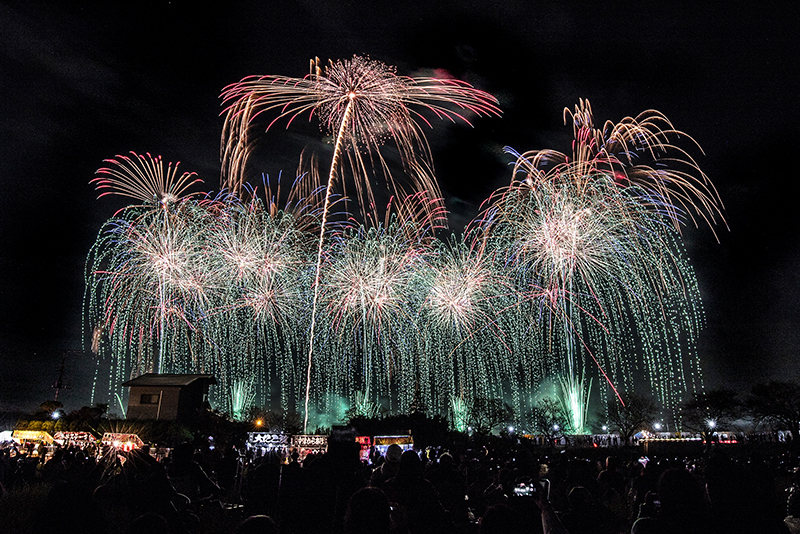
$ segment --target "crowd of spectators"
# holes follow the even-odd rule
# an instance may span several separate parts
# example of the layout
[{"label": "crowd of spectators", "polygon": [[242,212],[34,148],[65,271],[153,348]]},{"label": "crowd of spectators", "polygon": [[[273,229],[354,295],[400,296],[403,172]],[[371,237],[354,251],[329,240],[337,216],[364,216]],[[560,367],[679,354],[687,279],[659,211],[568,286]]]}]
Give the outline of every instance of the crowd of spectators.
[{"label": "crowd of spectators", "polygon": [[0,450],[0,530],[19,532],[165,533],[186,534],[221,532],[298,534],[309,533],[473,534],[516,533],[576,534],[723,533],[800,533],[800,486],[785,458],[739,457],[734,461],[723,447],[700,459],[667,457],[647,459],[630,449],[605,448],[556,450],[512,445],[402,451],[396,444],[370,462],[360,461],[357,444],[332,442],[327,453],[307,456],[302,462],[296,452],[287,458],[275,452],[251,458],[230,446],[213,450],[183,443],[160,462],[146,448],[124,453],[108,448],[96,451],[59,447],[46,458],[11,447]]}]

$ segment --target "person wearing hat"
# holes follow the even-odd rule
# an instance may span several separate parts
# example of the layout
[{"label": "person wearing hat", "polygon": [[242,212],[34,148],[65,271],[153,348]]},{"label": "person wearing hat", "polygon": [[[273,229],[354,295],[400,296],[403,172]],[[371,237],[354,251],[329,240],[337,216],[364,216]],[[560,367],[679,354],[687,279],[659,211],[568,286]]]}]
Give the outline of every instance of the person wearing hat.
[{"label": "person wearing hat", "polygon": [[370,480],[370,486],[382,488],[385,482],[389,479],[397,475],[400,465],[400,461],[403,451],[401,447],[397,444],[393,444],[388,447],[385,455],[383,463],[373,471]]}]

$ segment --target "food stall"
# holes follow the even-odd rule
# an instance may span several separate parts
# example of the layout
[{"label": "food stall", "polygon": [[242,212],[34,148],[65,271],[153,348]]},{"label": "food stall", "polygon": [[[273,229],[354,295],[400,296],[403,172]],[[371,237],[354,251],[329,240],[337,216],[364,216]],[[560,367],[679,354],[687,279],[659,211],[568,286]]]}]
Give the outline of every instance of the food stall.
[{"label": "food stall", "polygon": [[48,432],[40,430],[14,430],[12,434],[12,440],[18,444],[20,448],[28,451],[31,456],[37,456],[40,454],[44,455],[47,450],[51,449],[54,444],[54,438]]},{"label": "food stall", "polygon": [[413,450],[413,438],[409,435],[396,435],[394,436],[375,436],[374,441],[374,446],[376,450],[380,452],[380,454],[385,456],[387,448],[394,443],[402,448],[404,452],[408,450]]},{"label": "food stall", "polygon": [[372,447],[372,438],[369,436],[356,436],[355,440],[360,448],[359,457],[361,461],[366,462],[370,462],[370,455]]},{"label": "food stall", "polygon": [[284,455],[289,442],[289,436],[283,433],[263,432],[248,432],[248,438],[246,444],[247,451],[257,458],[261,457],[270,452],[276,452]]},{"label": "food stall", "polygon": [[144,445],[143,441],[136,434],[124,433],[117,433],[105,432],[101,441],[104,446],[109,446],[126,452],[143,447]]},{"label": "food stall", "polygon": [[302,462],[308,454],[322,454],[326,452],[328,448],[328,436],[324,435],[293,435],[291,441],[291,447],[297,451],[299,455],[299,460]]},{"label": "food stall", "polygon": [[60,431],[55,433],[54,437],[54,441],[63,447],[75,446],[82,449],[91,446],[95,446],[97,443],[97,439],[91,432]]}]

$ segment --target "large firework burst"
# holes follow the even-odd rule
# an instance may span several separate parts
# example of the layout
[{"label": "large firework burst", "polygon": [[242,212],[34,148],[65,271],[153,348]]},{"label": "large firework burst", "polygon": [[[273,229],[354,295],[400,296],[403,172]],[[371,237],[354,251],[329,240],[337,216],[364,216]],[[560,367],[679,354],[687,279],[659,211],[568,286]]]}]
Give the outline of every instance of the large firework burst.
[{"label": "large firework burst", "polygon": [[[433,201],[424,205],[430,209],[423,217],[427,219],[443,210],[437,183],[432,174],[432,164],[427,143],[415,118],[423,118],[414,108],[427,109],[442,118],[467,120],[461,112],[453,111],[453,107],[476,114],[500,114],[494,97],[461,81],[400,77],[384,63],[357,56],[349,60],[332,62],[322,71],[317,60],[312,62],[311,74],[303,79],[272,76],[246,78],[223,91],[223,101],[232,103],[228,111],[228,119],[234,121],[228,137],[236,147],[222,152],[238,159],[244,152],[240,147],[242,135],[238,133],[248,126],[237,114],[254,117],[263,112],[276,109],[280,112],[270,125],[285,117],[289,123],[303,113],[316,114],[327,133],[335,136],[333,156],[328,177],[320,231],[315,275],[309,340],[304,429],[308,424],[308,407],[322,256],[327,219],[335,179],[341,176],[341,157],[347,157],[355,182],[357,206],[365,214],[378,205],[369,178],[376,169],[384,175],[391,194],[398,199],[411,198],[420,193],[427,193]],[[379,148],[388,140],[393,140],[398,149],[405,172],[410,181],[410,191],[395,180]],[[242,168],[237,162],[222,166]],[[238,190],[240,183],[232,183],[229,188]]]},{"label": "large firework burst", "polygon": [[[323,69],[317,60],[313,60],[311,73],[302,79],[273,75],[248,77],[226,88],[221,96],[227,105],[226,134],[223,138],[223,158],[238,161],[242,150],[234,147],[243,145],[243,134],[252,119],[266,112],[277,112],[269,127],[284,119],[288,125],[302,115],[317,116],[325,134],[333,136],[335,148],[329,181],[340,173],[340,157],[344,157],[355,180],[357,210],[370,210],[379,205],[368,179],[377,171],[386,178],[392,196],[400,200],[419,191],[427,191],[432,199],[440,199],[439,188],[432,174],[433,167],[428,146],[419,123],[432,125],[423,113],[427,110],[433,117],[468,122],[474,116],[500,114],[496,98],[463,82],[451,79],[397,76],[394,68],[368,58],[356,56],[347,60],[332,61]],[[395,179],[381,149],[388,142],[392,142],[399,152],[409,185]],[[230,173],[235,177],[233,182],[228,182],[228,189],[239,190],[241,173]]]},{"label": "large firework burst", "polygon": [[[656,128],[653,120],[625,119],[619,127],[606,123],[607,140],[593,127],[588,102],[582,102],[573,115],[575,136],[572,159],[551,150],[533,151],[517,156],[514,182],[493,197],[482,219],[484,229],[513,270],[522,294],[530,295],[532,301],[515,308],[514,312],[541,317],[549,332],[547,346],[561,355],[562,390],[572,415],[574,431],[583,431],[587,393],[582,385],[586,368],[595,368],[617,396],[616,383],[631,389],[632,369],[641,365],[650,377],[651,385],[668,409],[674,407],[686,390],[700,379],[696,361],[686,362],[674,355],[682,349],[692,351],[702,317],[697,288],[675,228],[688,208],[712,221],[719,210],[713,191],[702,176],[695,181],[686,173],[664,170],[658,157],[667,147],[663,131]],[[651,167],[639,163],[645,153],[656,160]],[[651,111],[648,116],[667,121],[661,115]],[[623,154],[614,154],[613,149],[623,150]],[[637,364],[637,353],[644,358]]]}]

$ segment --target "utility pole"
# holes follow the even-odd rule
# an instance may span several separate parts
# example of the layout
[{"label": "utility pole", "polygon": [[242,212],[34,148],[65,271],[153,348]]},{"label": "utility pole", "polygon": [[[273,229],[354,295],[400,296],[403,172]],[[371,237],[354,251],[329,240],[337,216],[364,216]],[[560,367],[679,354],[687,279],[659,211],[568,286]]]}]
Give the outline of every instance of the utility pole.
[{"label": "utility pole", "polygon": [[66,359],[67,355],[76,351],[65,350],[63,354],[58,377],[56,381],[52,386],[55,390],[55,395],[54,400],[57,402],[60,390],[65,389],[71,389],[71,386],[65,384],[64,380],[65,364]]}]

